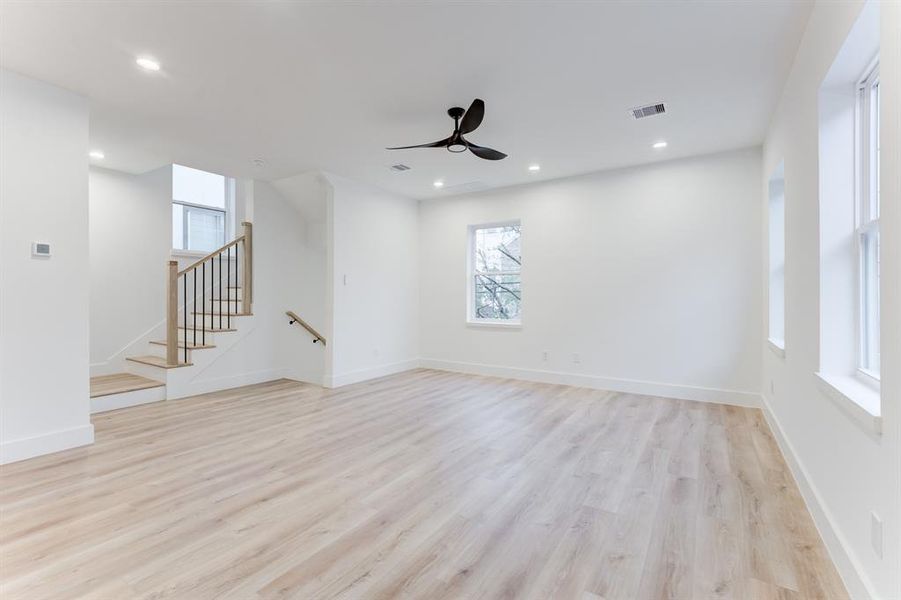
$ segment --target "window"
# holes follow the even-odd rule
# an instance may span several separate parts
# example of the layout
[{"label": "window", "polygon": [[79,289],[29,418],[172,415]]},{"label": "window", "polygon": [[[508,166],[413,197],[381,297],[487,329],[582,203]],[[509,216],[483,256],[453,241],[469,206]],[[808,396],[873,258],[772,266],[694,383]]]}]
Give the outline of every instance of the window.
[{"label": "window", "polygon": [[519,324],[521,316],[522,287],[521,282],[521,227],[519,222],[474,226],[470,228],[469,236],[470,246],[468,288],[469,321],[477,323]]},{"label": "window", "polygon": [[785,198],[784,163],[780,163],[771,177],[768,184],[769,198],[769,314],[769,329],[768,333],[769,341],[779,349],[784,350],[785,346],[784,339],[785,335],[784,298],[785,266]]},{"label": "window", "polygon": [[223,176],[179,165],[173,165],[173,188],[172,211],[173,249],[206,252],[214,250],[225,244],[230,228],[228,218],[234,195],[234,180]]},{"label": "window", "polygon": [[859,272],[859,367],[866,374],[878,378],[880,370],[880,303],[879,292],[880,248],[880,200],[879,177],[880,141],[879,130],[879,109],[880,95],[878,62],[862,78],[858,86],[857,105],[856,149],[857,169],[857,216],[856,231]]}]

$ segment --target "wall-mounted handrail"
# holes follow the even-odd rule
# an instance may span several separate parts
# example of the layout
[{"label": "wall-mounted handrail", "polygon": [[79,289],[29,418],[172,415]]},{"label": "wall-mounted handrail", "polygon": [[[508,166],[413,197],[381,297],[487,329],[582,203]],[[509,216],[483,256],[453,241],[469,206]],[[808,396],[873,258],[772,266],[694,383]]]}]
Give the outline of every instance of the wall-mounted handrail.
[{"label": "wall-mounted handrail", "polygon": [[311,326],[293,312],[289,310],[285,314],[290,318],[289,325],[295,323],[295,322],[299,324],[309,332],[314,338],[313,343],[321,342],[325,347],[326,343],[326,339]]}]

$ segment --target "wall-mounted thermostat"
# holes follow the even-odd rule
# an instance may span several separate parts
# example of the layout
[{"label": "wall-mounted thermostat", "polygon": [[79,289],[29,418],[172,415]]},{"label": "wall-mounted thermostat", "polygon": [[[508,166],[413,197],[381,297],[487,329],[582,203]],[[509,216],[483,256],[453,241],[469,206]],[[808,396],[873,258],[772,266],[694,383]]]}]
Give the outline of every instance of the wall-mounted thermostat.
[{"label": "wall-mounted thermostat", "polygon": [[34,242],[32,245],[32,257],[45,258],[49,258],[51,254],[50,244],[44,243]]}]

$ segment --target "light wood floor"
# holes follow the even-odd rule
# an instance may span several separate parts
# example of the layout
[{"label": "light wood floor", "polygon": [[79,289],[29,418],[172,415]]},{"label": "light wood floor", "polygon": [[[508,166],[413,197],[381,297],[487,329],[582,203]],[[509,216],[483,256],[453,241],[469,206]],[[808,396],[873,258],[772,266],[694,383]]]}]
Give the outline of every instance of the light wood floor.
[{"label": "light wood floor", "polygon": [[164,386],[164,383],[136,375],[127,373],[119,373],[109,375],[93,377],[90,380],[90,397],[92,398],[132,391]]},{"label": "light wood floor", "polygon": [[95,415],[95,445],[3,467],[0,497],[0,595],[3,599],[126,598],[240,599],[267,598],[531,598],[576,599],[847,598],[761,413],[748,409],[421,370],[331,391],[284,381]]}]

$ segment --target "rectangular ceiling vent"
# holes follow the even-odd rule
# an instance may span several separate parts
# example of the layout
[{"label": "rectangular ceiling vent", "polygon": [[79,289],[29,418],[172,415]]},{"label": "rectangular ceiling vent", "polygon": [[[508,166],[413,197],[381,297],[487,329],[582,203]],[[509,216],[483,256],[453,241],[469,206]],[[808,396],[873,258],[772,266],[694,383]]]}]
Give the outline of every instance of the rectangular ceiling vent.
[{"label": "rectangular ceiling vent", "polygon": [[409,170],[412,168],[404,164],[399,163],[391,166],[390,169],[394,171],[401,172]]},{"label": "rectangular ceiling vent", "polygon": [[666,113],[665,105],[662,102],[649,105],[632,108],[630,112],[635,119],[640,119]]}]

